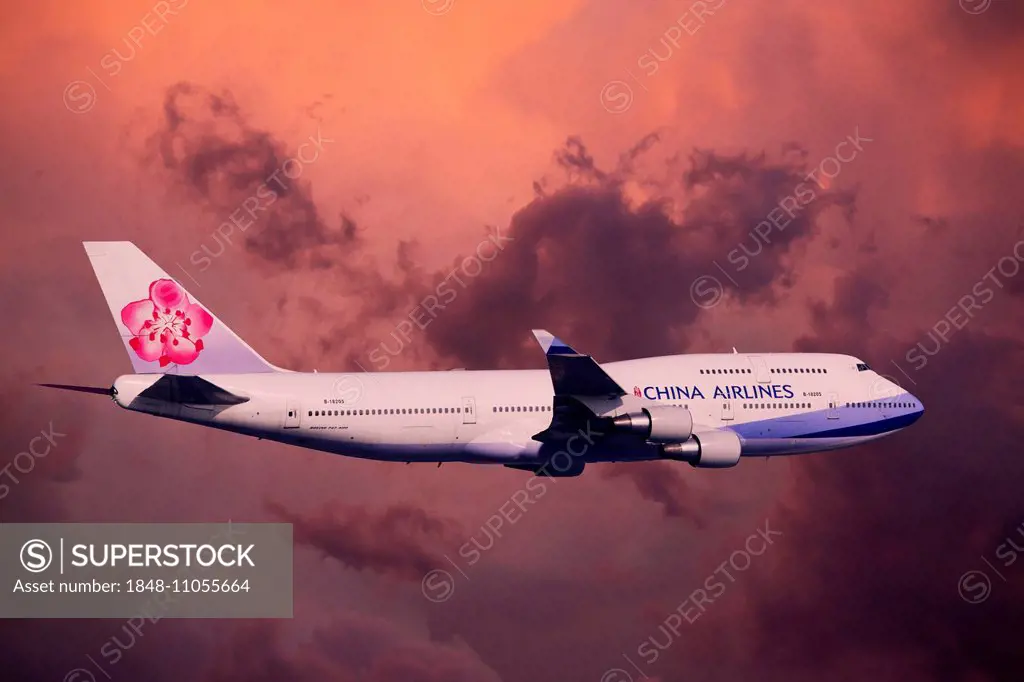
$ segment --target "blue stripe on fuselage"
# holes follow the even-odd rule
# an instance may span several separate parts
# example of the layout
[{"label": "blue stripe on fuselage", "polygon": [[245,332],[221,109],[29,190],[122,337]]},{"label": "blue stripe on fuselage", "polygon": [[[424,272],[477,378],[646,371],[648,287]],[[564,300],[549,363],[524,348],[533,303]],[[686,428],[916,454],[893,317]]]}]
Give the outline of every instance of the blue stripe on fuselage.
[{"label": "blue stripe on fuselage", "polygon": [[[917,421],[923,413],[922,409],[909,413],[860,424],[803,434],[794,437],[800,438],[837,437],[851,437],[876,435],[887,432],[907,427]],[[837,420],[829,420],[834,422]]]},{"label": "blue stripe on fuselage", "polygon": [[902,414],[881,418],[856,420],[857,417],[867,417],[865,408],[837,408],[840,415],[839,419],[828,419],[828,411],[799,413],[750,422],[727,427],[747,439],[772,438],[823,438],[872,436],[906,427],[918,420],[924,410],[906,408]]}]

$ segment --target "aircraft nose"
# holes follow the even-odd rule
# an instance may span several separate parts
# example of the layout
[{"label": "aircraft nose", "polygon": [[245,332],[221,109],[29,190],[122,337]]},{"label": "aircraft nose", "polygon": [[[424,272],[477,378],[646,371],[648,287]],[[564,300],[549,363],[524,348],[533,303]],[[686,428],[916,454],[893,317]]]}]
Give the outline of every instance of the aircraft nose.
[{"label": "aircraft nose", "polygon": [[922,401],[914,395],[907,393],[911,400],[912,410],[910,414],[912,420],[910,423],[916,422],[924,413],[924,406]]}]

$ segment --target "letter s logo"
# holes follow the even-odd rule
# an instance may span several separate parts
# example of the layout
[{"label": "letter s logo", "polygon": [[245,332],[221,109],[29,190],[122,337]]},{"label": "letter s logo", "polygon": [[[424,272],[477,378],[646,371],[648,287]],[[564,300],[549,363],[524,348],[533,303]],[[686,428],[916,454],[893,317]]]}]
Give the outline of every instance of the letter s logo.
[{"label": "letter s logo", "polygon": [[21,563],[24,569],[32,573],[38,573],[47,569],[52,562],[53,554],[47,542],[38,539],[34,539],[24,543],[21,549],[20,556]]}]

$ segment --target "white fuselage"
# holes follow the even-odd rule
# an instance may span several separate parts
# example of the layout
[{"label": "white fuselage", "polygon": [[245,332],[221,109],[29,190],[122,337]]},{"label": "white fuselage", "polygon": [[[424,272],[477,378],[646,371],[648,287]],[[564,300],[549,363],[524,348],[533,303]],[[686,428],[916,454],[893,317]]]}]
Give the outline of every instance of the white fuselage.
[{"label": "white fuselage", "polygon": [[[201,378],[249,401],[231,406],[203,407],[138,398],[161,375],[151,374],[124,375],[115,382],[115,399],[121,407],[338,454],[392,461],[453,461],[503,463],[533,462],[543,455],[540,443],[532,437],[552,424],[554,392],[548,370],[446,371],[344,374],[295,372],[205,375]],[[850,356],[829,354],[707,354],[669,356],[605,363],[600,366],[640,404],[685,406],[692,415],[695,432],[731,429],[741,438],[743,455],[786,455],[847,447],[892,433],[914,422],[924,412],[920,401]],[[633,438],[610,437],[588,446],[585,461],[622,461],[660,458],[658,446]]]}]

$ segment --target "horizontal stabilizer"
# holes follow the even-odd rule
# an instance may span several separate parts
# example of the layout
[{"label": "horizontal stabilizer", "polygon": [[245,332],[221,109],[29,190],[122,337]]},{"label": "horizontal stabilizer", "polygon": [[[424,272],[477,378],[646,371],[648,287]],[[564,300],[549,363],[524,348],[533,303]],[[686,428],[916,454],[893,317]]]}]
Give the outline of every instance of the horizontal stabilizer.
[{"label": "horizontal stabilizer", "polygon": [[36,386],[46,387],[79,392],[110,396],[112,395],[112,390],[109,386],[108,388],[74,385],[57,384],[45,383],[41,383]]},{"label": "horizontal stabilizer", "polygon": [[228,406],[248,402],[249,398],[233,394],[206,380],[196,376],[164,374],[156,382],[141,392],[137,397],[167,402],[191,405]]}]

